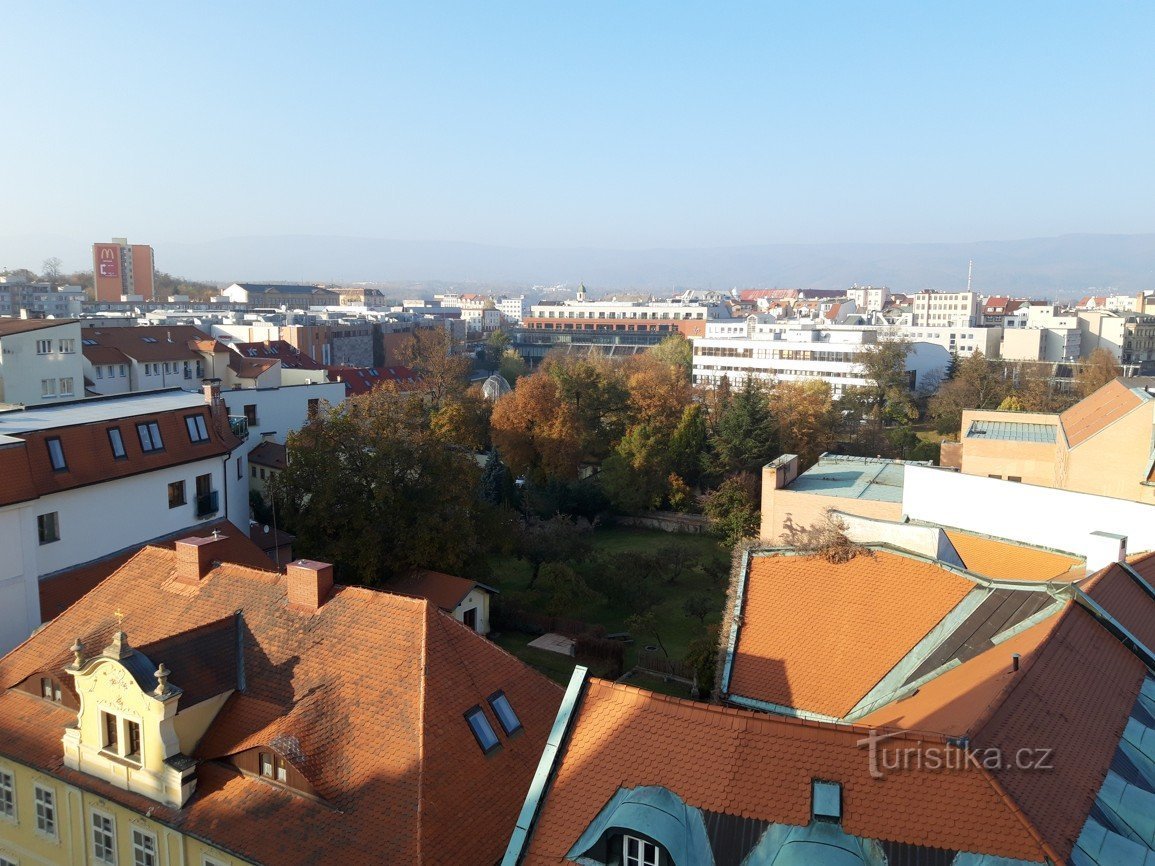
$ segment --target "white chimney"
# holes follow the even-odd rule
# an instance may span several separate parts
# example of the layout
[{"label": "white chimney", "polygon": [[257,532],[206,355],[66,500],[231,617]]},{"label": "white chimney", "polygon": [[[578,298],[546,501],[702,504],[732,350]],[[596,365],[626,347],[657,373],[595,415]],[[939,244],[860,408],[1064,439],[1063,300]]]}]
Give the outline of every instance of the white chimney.
[{"label": "white chimney", "polygon": [[1102,569],[1113,563],[1125,562],[1127,554],[1127,536],[1116,534],[1096,531],[1089,534],[1085,545],[1086,561],[1086,570],[1089,575]]}]

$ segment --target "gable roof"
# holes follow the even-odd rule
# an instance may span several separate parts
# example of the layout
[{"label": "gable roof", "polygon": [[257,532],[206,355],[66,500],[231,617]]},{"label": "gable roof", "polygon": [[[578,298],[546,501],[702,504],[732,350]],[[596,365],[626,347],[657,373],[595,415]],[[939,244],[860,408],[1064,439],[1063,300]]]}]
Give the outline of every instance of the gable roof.
[{"label": "gable roof", "polygon": [[[872,779],[868,757],[860,742],[870,731],[863,727],[810,722],[687,701],[591,678],[569,725],[568,734],[521,863],[533,866],[558,863],[618,789],[661,785],[710,818],[755,819],[759,832],[769,823],[803,827],[811,823],[811,783],[815,778],[840,783],[844,831],[858,837],[1040,862],[1049,854],[1048,848],[980,766],[941,772],[896,772]],[[899,736],[896,746],[921,751],[929,746],[951,751],[942,739]]]},{"label": "gable roof", "polygon": [[435,571],[421,570],[389,583],[389,590],[398,593],[428,599],[443,611],[452,612],[478,584],[476,581]]},{"label": "gable roof", "polygon": [[347,396],[353,396],[367,393],[380,384],[387,381],[395,382],[399,384],[416,384],[419,380],[415,373],[407,367],[395,365],[384,367],[351,367],[331,366],[327,368],[331,381],[339,381],[345,383]]},{"label": "gable roof", "polygon": [[[721,686],[731,695],[831,717],[842,717],[977,585],[957,573],[923,560],[886,551],[874,551],[841,564],[832,564],[821,557],[760,553],[750,556],[729,680]],[[813,612],[799,617],[799,611]]]},{"label": "gable roof", "polygon": [[1152,399],[1146,393],[1129,388],[1120,379],[1114,379],[1059,415],[1059,419],[1071,448],[1078,446],[1130,412],[1141,404]]},{"label": "gable roof", "polygon": [[249,452],[248,459],[249,463],[267,467],[282,471],[287,466],[287,450],[286,445],[267,440],[262,442]]},{"label": "gable roof", "polygon": [[98,328],[88,327],[82,328],[82,349],[86,358],[93,364],[121,363],[120,355],[142,362],[185,360],[202,360],[196,345],[205,341],[211,343],[215,342],[210,336],[195,326],[183,325],[158,325],[150,326]]},{"label": "gable roof", "polygon": [[[314,614],[299,614],[288,606],[286,576],[227,563],[220,564],[195,586],[176,583],[174,551],[149,546],[0,662],[0,753],[77,784],[257,862],[303,864],[323,861],[422,863],[495,862],[504,848],[561,698],[559,687],[425,601],[341,584]],[[78,635],[87,647],[101,647],[117,625],[117,609],[135,646],[148,647],[150,660],[170,666],[173,686],[183,687],[185,676],[209,689],[223,671],[189,670],[190,636],[224,643],[228,618],[239,615],[245,688],[229,696],[196,751],[198,788],[182,809],[173,810],[61,767],[61,732],[76,715],[11,687],[38,671],[57,671],[69,661],[68,647]],[[271,746],[287,756],[322,799],[320,803],[240,774],[226,759],[251,746]],[[525,728],[488,755],[482,753],[462,715],[472,706],[482,706],[498,690],[504,691]],[[185,646],[170,664],[166,647]],[[235,675],[235,657],[222,660]]]},{"label": "gable roof", "polygon": [[244,357],[251,358],[274,358],[281,361],[282,367],[286,369],[297,369],[320,370],[325,368],[309,355],[284,340],[274,340],[261,342],[242,342],[234,343],[232,347],[234,351]]},{"label": "gable roof", "polygon": [[6,336],[77,323],[80,320],[72,319],[24,319],[16,317],[0,317],[0,338]]}]

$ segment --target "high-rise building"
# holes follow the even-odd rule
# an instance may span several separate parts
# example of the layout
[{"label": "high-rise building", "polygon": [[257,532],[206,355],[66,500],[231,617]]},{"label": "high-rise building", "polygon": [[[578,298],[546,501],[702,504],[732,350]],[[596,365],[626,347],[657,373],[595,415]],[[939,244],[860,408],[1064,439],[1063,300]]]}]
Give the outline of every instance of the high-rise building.
[{"label": "high-rise building", "polygon": [[99,301],[120,301],[123,296],[133,297],[138,296],[143,300],[154,300],[154,260],[153,249],[147,245],[129,245],[126,238],[113,238],[110,243],[93,243],[93,265],[95,298]]}]

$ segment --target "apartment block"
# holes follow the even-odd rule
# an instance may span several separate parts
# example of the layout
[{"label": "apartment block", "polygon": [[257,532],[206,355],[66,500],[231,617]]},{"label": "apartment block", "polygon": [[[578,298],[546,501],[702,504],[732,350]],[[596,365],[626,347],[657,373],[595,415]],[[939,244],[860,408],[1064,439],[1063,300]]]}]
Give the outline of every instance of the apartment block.
[{"label": "apartment block", "polygon": [[118,302],[123,299],[151,301],[155,299],[155,264],[152,246],[136,244],[130,245],[126,238],[113,238],[110,243],[93,243],[94,292],[96,301]]},{"label": "apartment block", "polygon": [[74,320],[0,318],[0,406],[35,406],[84,396],[85,386],[80,324]]},{"label": "apartment block", "polygon": [[980,323],[978,294],[971,292],[943,292],[924,290],[911,296],[911,325],[921,326],[972,327]]}]

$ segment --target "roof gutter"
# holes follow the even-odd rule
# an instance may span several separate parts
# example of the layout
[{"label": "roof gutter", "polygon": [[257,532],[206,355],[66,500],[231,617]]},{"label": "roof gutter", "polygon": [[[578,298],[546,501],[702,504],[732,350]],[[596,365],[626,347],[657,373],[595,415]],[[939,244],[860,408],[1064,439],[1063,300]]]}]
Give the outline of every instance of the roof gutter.
[{"label": "roof gutter", "polygon": [[749,548],[742,552],[742,563],[737,583],[731,617],[730,632],[727,645],[724,668],[719,687],[719,692],[723,698],[728,698],[733,661],[741,625],[744,605],[744,596],[751,558],[751,552]]},{"label": "roof gutter", "polygon": [[547,789],[555,773],[557,764],[575,718],[589,669],[578,664],[573,671],[537,768],[500,866],[517,866],[524,854],[543,803]]}]

